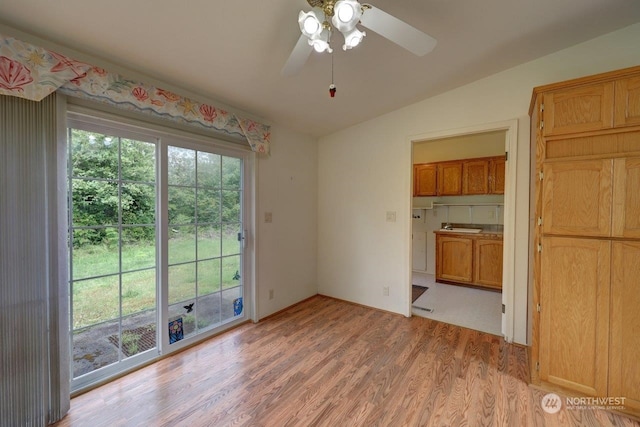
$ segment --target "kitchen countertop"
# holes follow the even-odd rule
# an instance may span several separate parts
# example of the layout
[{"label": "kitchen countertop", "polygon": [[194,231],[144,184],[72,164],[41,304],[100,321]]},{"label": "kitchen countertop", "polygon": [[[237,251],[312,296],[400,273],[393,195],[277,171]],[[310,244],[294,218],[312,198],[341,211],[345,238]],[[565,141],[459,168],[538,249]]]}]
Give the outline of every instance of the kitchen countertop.
[{"label": "kitchen countertop", "polygon": [[487,230],[483,230],[477,233],[461,232],[442,230],[434,230],[434,234],[447,235],[451,235],[459,237],[465,237],[469,238],[476,237],[496,237],[503,238],[503,232],[501,231]]},{"label": "kitchen countertop", "polygon": [[444,230],[445,224],[441,224],[443,228],[434,231],[435,234],[446,235],[453,235],[463,237],[470,237],[475,236],[490,237],[503,238],[503,226],[501,225],[468,224],[447,224],[454,228],[463,229],[480,229],[480,232],[474,232],[450,230]]}]

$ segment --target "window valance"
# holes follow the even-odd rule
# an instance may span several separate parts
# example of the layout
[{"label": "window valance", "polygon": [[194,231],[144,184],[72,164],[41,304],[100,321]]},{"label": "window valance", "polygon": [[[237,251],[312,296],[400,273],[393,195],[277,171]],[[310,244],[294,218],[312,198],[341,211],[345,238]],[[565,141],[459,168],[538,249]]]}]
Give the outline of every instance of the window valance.
[{"label": "window valance", "polygon": [[113,106],[231,135],[237,135],[245,137],[253,151],[268,154],[270,146],[270,126],[240,116],[209,104],[201,103],[163,89],[145,83],[133,81],[122,76],[14,38],[0,34],[0,94],[10,95],[37,101],[41,100],[54,91],[58,90],[64,94],[108,104]]}]

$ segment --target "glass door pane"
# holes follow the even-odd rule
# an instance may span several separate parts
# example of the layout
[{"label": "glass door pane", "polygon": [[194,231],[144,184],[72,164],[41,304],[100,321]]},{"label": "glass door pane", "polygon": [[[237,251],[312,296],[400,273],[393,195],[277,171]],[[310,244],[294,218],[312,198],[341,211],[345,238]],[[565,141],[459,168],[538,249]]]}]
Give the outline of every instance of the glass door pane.
[{"label": "glass door pane", "polygon": [[100,131],[68,128],[69,163],[69,196],[70,308],[73,379],[88,378],[102,368],[115,365],[156,347],[157,330],[156,289],[156,147],[154,143],[130,139]]},{"label": "glass door pane", "polygon": [[208,152],[173,146],[167,148],[168,216],[168,312],[170,336],[170,344],[208,330],[241,316],[243,312],[242,251],[241,239],[243,235],[242,212],[242,159]]}]

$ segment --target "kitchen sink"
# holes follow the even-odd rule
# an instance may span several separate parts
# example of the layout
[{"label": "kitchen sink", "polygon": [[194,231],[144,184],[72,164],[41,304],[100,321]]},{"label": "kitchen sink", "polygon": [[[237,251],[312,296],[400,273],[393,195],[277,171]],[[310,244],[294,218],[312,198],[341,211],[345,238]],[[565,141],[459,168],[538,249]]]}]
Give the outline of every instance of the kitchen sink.
[{"label": "kitchen sink", "polygon": [[448,232],[465,233],[479,233],[483,230],[482,229],[472,228],[455,228],[447,229],[443,228],[439,230],[442,231]]}]

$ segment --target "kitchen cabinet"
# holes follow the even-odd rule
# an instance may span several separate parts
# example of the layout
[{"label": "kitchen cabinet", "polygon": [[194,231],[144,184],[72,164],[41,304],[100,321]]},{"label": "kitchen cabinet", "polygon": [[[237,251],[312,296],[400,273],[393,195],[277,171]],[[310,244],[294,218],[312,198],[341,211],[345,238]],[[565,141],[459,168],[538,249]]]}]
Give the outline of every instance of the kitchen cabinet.
[{"label": "kitchen cabinet", "polygon": [[637,360],[640,347],[640,283],[640,130],[640,66],[533,89],[531,135],[535,143],[535,170],[532,185],[534,215],[532,263],[534,308],[532,328],[531,373],[532,382],[547,389],[589,396],[625,397],[623,412],[640,416],[640,368]]},{"label": "kitchen cabinet", "polygon": [[441,196],[458,195],[462,194],[462,162],[458,161],[453,162],[445,162],[436,164],[438,173],[437,178],[437,194]]},{"label": "kitchen cabinet", "polygon": [[436,231],[436,281],[461,284],[501,290],[502,286],[503,244],[502,236],[494,233],[490,234],[481,233],[475,234]]},{"label": "kitchen cabinet", "polygon": [[414,197],[429,196],[447,196],[493,194],[504,194],[505,170],[505,156],[494,156],[490,157],[458,160],[414,165],[413,193]]},{"label": "kitchen cabinet", "polygon": [[492,157],[489,162],[489,194],[504,194],[505,188],[506,156],[498,156],[496,157]]},{"label": "kitchen cabinet", "polygon": [[503,261],[503,242],[502,238],[478,237],[474,242],[474,283],[488,287],[502,289]]},{"label": "kitchen cabinet", "polygon": [[466,195],[470,195],[489,194],[489,161],[486,159],[477,159],[474,160],[463,161],[463,189],[462,193]]},{"label": "kitchen cabinet", "polygon": [[437,196],[437,164],[416,164],[414,167],[414,196]]},{"label": "kitchen cabinet", "polygon": [[457,236],[451,236],[436,234],[436,279],[468,284],[473,283],[473,239]]}]

